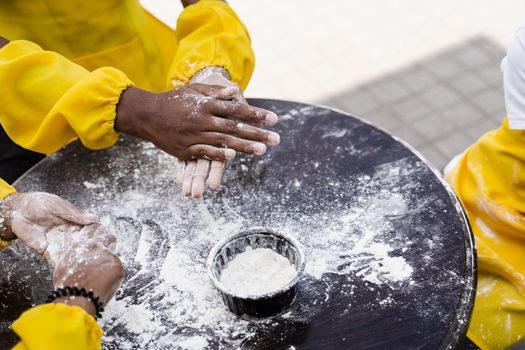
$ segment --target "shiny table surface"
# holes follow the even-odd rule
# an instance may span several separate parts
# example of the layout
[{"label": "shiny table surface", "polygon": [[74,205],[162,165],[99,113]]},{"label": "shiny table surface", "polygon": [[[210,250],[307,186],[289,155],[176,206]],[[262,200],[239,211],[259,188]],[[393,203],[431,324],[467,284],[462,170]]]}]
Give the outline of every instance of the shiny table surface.
[{"label": "shiny table surface", "polygon": [[[275,128],[281,135],[281,145],[270,149],[262,158],[240,156],[229,165],[223,187],[198,202],[183,198],[174,184],[174,160],[140,140],[123,136],[116,145],[104,151],[89,151],[76,142],[41,162],[16,182],[18,191],[45,191],[57,194],[105,218],[120,240],[119,253],[125,255],[126,279],[116,298],[130,304],[141,303],[160,315],[168,308],[160,302],[143,301],[140,296],[146,286],[156,286],[163,271],[153,269],[144,273],[133,259],[147,228],[154,233],[156,250],[149,252],[152,261],[165,261],[172,250],[182,244],[186,254],[200,266],[217,237],[231,233],[227,224],[240,223],[234,229],[265,226],[287,231],[305,245],[308,272],[300,282],[298,295],[289,312],[265,322],[240,322],[230,315],[219,316],[238,331],[228,331],[213,318],[209,324],[175,324],[182,316],[156,318],[160,330],[148,342],[125,327],[115,327],[115,314],[104,316],[105,348],[116,349],[124,338],[132,348],[184,348],[180,335],[198,335],[209,348],[278,349],[341,349],[357,348],[392,349],[452,348],[463,339],[471,312],[475,285],[475,256],[472,235],[458,200],[437,173],[410,148],[383,131],[357,118],[327,108],[277,100],[251,99],[252,104],[275,111],[282,119]],[[42,301],[52,288],[49,269],[44,261],[18,244],[0,253],[0,348],[12,344],[15,338],[7,327],[24,310]],[[398,257],[411,270],[409,276],[399,277],[396,270],[385,270],[386,261]],[[373,244],[388,247],[387,257],[371,250]],[[200,302],[189,294],[180,295],[187,303]],[[196,224],[204,211],[210,223]],[[200,233],[208,231],[216,235],[208,239]],[[354,262],[364,257],[366,262],[358,267]],[[212,300],[215,309],[222,307],[220,301]],[[207,278],[204,272],[199,275],[203,284]],[[135,203],[131,205],[130,193],[134,193]]]}]

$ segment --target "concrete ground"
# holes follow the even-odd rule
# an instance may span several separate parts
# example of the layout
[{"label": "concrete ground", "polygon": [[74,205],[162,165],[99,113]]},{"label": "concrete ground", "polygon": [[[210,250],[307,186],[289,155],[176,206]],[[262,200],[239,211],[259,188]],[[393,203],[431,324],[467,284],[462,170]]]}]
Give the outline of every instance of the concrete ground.
[{"label": "concrete ground", "polygon": [[[271,1],[267,0],[229,0],[230,4],[237,12],[249,29],[257,59],[256,69],[246,95],[250,97],[264,97],[286,99],[331,106],[365,118],[410,143],[439,168],[443,167],[449,159],[473,142],[485,131],[497,127],[505,114],[499,65],[505,51],[506,44],[516,29],[524,23],[525,2],[517,0],[494,1],[448,0],[434,1],[402,0],[397,1],[371,0],[366,2],[354,0],[332,0],[323,2],[310,0]],[[161,19],[174,27],[181,4],[172,0],[143,0],[143,4]]]}]

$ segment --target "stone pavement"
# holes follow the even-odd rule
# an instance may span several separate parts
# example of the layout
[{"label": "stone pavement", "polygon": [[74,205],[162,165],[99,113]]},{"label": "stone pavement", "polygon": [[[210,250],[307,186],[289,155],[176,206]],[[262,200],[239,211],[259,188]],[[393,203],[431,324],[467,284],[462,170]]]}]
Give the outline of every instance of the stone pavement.
[{"label": "stone pavement", "polygon": [[500,62],[506,52],[498,45],[485,37],[476,37],[379,78],[321,100],[317,103],[339,109],[361,117],[401,138],[416,148],[428,159],[440,169],[455,155],[462,151],[484,133],[500,125],[505,113]]}]

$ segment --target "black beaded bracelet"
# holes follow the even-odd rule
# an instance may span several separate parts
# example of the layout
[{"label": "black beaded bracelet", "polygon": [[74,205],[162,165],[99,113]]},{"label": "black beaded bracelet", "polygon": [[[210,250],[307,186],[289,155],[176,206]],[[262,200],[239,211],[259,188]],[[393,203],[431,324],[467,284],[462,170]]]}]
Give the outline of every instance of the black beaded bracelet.
[{"label": "black beaded bracelet", "polygon": [[50,303],[57,299],[57,298],[73,296],[78,296],[85,297],[93,303],[95,307],[95,318],[101,318],[101,313],[104,311],[102,302],[99,301],[99,296],[95,297],[92,291],[88,291],[84,288],[80,288],[68,286],[62,288],[58,288],[47,298],[46,302]]}]

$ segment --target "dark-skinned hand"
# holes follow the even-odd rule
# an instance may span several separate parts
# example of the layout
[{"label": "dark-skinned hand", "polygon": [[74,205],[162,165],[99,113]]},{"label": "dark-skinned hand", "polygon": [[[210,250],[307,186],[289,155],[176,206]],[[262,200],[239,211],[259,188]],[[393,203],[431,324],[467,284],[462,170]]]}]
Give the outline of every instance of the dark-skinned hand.
[{"label": "dark-skinned hand", "polygon": [[266,150],[266,144],[274,145],[279,143],[279,134],[253,126],[260,123],[275,124],[278,118],[275,113],[232,100],[224,94],[230,93],[221,86],[198,84],[190,84],[164,93],[154,93],[131,87],[124,91],[117,107],[117,115],[115,121],[115,130],[133,135],[152,142],[159,148],[181,160],[190,160],[200,158],[212,160],[225,161],[233,159],[236,151],[262,156]]},{"label": "dark-skinned hand", "polygon": [[[199,198],[203,195],[207,185],[212,190],[219,188],[224,174],[226,163],[223,161],[199,159],[197,160],[183,161],[179,161],[177,165],[176,176],[177,183],[182,186],[183,195]],[[248,105],[248,104],[240,88],[230,80],[227,71],[219,67],[211,67],[197,73],[189,83],[198,83],[199,88],[202,84],[205,86],[220,86],[224,89],[217,90],[213,89],[201,90],[204,94],[212,94],[211,96],[216,98]],[[253,121],[246,127],[259,127],[265,122],[257,121]]]}]

